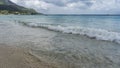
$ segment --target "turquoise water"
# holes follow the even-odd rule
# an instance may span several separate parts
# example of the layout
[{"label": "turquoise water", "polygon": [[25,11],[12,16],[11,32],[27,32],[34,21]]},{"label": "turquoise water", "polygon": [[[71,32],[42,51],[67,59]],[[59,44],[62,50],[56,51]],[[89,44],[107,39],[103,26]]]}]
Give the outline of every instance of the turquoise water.
[{"label": "turquoise water", "polygon": [[[32,16],[26,16],[28,15],[24,16],[16,16],[12,15],[14,16],[8,16],[9,20],[10,19],[14,18],[15,19],[15,20],[24,21],[36,23],[40,23],[55,24],[61,25],[65,26],[63,25],[67,26],[80,27],[92,28],[99,29],[103,29],[115,32],[120,32],[120,16],[60,16],[62,15],[58,16],[53,16],[55,15],[51,16],[53,15],[49,16],[44,16],[40,15]],[[3,15],[0,19],[3,19],[4,17],[5,20],[6,16],[5,17],[5,19],[4,16]],[[15,18],[13,17],[15,17],[17,18]]]},{"label": "turquoise water", "polygon": [[[97,40],[102,40],[107,41],[114,42],[119,44],[120,42],[120,16],[83,16],[75,15],[77,16],[73,15],[72,16],[70,15],[47,15],[49,16],[41,15],[36,15],[26,16],[28,15],[22,16],[23,15],[19,16],[16,16],[12,15],[14,16],[8,16],[8,19],[11,20],[21,23],[22,23],[28,26],[33,27],[43,28],[55,31],[60,31],[58,32],[66,33],[75,34],[84,35],[90,38],[93,38]],[[0,19],[7,19],[5,15],[5,18],[4,17],[4,16]]]},{"label": "turquoise water", "polygon": [[58,68],[119,68],[120,66],[120,25],[119,20],[120,22],[120,17],[118,16],[58,16],[54,15],[56,16],[32,15],[18,15],[20,16],[14,15],[6,15],[8,16],[3,15],[5,16],[0,16],[0,43],[4,44],[21,46],[30,48],[32,54],[38,57],[42,61],[44,61],[50,64],[52,64],[58,66]]}]

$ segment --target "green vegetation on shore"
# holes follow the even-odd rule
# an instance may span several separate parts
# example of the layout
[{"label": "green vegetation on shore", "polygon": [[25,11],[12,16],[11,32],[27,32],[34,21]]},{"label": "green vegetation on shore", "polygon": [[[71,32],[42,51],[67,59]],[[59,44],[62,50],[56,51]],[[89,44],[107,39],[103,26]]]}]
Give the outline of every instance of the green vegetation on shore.
[{"label": "green vegetation on shore", "polygon": [[41,14],[43,13],[39,13],[37,12],[33,9],[31,9],[20,6],[17,5],[8,0],[0,0],[0,14],[6,15],[10,14],[21,15],[30,15]]}]

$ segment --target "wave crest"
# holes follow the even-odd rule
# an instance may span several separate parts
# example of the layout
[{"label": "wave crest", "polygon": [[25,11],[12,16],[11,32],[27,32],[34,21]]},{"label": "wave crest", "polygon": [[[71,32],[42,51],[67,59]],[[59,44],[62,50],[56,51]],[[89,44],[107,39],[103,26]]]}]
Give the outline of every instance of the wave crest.
[{"label": "wave crest", "polygon": [[26,22],[18,22],[21,23],[27,26],[32,27],[44,28],[50,30],[57,31],[65,33],[75,34],[84,35],[90,38],[96,39],[99,40],[109,41],[114,42],[120,44],[120,33],[110,31],[101,29],[89,28],[81,27],[67,26],[62,25],[58,24],[54,24],[40,23],[32,23],[28,22],[30,23]]}]

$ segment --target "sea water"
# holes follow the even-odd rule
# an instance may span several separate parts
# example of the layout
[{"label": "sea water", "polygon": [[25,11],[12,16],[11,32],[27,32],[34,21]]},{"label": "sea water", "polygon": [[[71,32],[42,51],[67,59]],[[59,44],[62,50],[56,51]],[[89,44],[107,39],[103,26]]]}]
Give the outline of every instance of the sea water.
[{"label": "sea water", "polygon": [[85,35],[89,37],[90,38],[95,38],[97,40],[102,40],[118,43],[120,43],[120,16],[96,16],[98,15],[94,16],[88,16],[72,15],[52,15],[48,16],[34,16],[28,17],[30,16],[24,16],[27,17],[27,20],[25,17],[25,21],[24,19],[20,20],[18,20],[21,24],[22,22],[28,26],[34,27],[38,27],[39,29],[39,27],[44,28],[55,31],[58,31],[64,33],[69,33],[74,34]]},{"label": "sea water", "polygon": [[[93,16],[89,15],[63,15],[8,15],[6,16],[0,16],[0,21],[3,22],[7,22],[7,24],[6,23],[2,23],[0,25],[1,25],[0,28],[5,27],[5,24],[7,25],[6,28],[6,30],[5,29],[3,31],[1,28],[1,32],[4,31],[3,33],[7,31],[10,33],[8,34],[4,34],[0,33],[0,34],[5,36],[5,37],[1,36],[1,38],[6,38],[10,36],[15,35],[11,38],[14,40],[7,39],[7,43],[9,41],[14,41],[13,43],[17,42],[17,44],[19,43],[22,45],[26,45],[31,47],[31,53],[36,56],[43,61],[47,62],[50,64],[54,64],[59,68],[59,67],[68,68],[119,68],[120,66],[120,16],[109,16],[105,15],[100,16],[94,15]],[[15,26],[7,27],[12,24],[11,23],[16,23],[11,25],[14,25]],[[7,35],[9,36],[6,37],[6,35]],[[16,37],[16,38],[13,37],[17,36]],[[3,40],[6,41],[6,39]]]}]

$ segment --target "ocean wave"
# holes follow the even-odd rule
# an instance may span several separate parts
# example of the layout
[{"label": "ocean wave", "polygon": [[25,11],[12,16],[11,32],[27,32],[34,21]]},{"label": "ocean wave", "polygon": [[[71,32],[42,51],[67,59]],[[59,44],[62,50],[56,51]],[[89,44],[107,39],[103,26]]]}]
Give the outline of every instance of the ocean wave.
[{"label": "ocean wave", "polygon": [[27,26],[32,27],[44,28],[50,30],[62,32],[64,33],[75,34],[83,35],[93,39],[101,40],[113,42],[120,44],[120,33],[110,31],[102,29],[89,28],[83,27],[68,26],[58,24],[54,24],[40,23],[32,23],[28,22],[30,23],[26,22],[19,22]]}]

